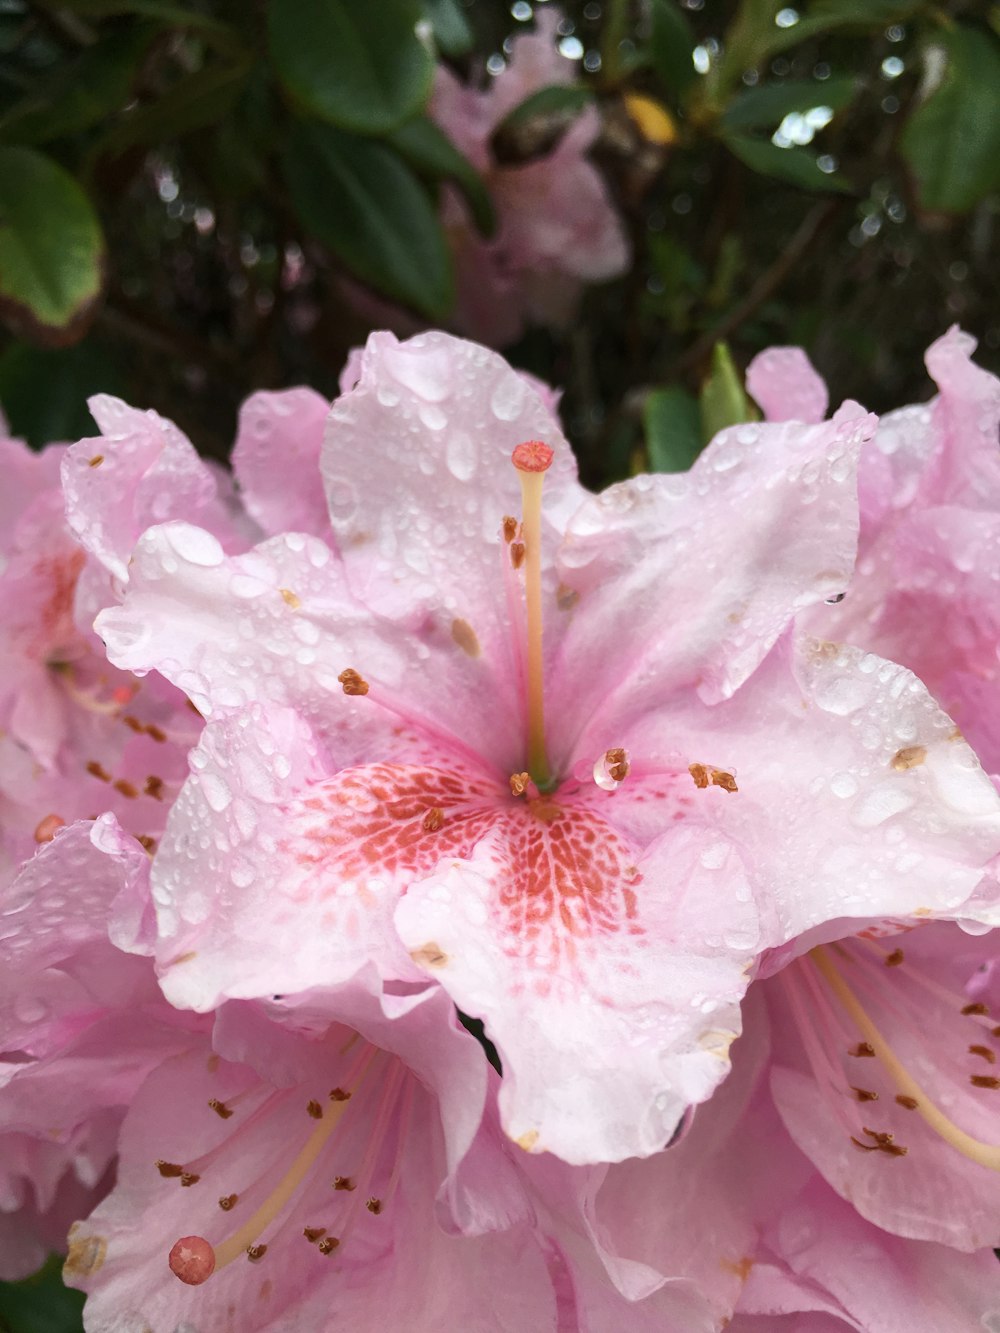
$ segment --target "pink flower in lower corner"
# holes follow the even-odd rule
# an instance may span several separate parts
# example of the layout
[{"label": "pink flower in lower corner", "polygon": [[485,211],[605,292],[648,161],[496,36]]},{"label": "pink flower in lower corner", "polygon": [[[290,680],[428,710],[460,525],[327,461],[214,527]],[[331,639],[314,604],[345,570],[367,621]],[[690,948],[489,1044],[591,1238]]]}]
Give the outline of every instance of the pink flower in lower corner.
[{"label": "pink flower in lower corner", "polygon": [[[721,434],[687,476],[639,477],[592,498],[577,485],[570,450],[542,398],[495,354],[437,333],[402,342],[380,333],[359,360],[357,384],[332,406],[320,463],[335,546],[292,532],[230,557],[207,531],[175,522],[150,529],[138,543],[124,603],[98,618],[112,661],[135,672],[155,668],[186,691],[209,720],[153,867],[158,963],[169,999],[197,1009],[343,982],[371,960],[387,980],[438,981],[463,1011],[482,1018],[503,1059],[503,1126],[522,1146],[586,1163],[654,1152],[669,1140],[685,1107],[706,1098],[726,1073],[741,998],[759,955],[831,920],[956,914],[1000,844],[997,796],[952,726],[909,672],[861,653],[789,637],[791,616],[847,586],[856,542],[855,454],[875,423],[853,404],[825,425],[740,426]],[[925,754],[920,766],[898,764],[901,735]]]}]

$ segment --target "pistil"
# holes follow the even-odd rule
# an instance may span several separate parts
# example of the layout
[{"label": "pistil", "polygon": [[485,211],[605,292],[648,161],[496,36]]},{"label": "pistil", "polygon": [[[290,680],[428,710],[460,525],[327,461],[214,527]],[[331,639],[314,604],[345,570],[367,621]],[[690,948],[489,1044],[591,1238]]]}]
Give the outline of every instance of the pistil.
[{"label": "pistil", "polygon": [[527,737],[528,771],[540,790],[545,791],[551,786],[552,778],[546,749],[544,719],[544,683],[542,593],[541,581],[542,495],[544,476],[553,459],[553,450],[539,440],[519,444],[513,451],[512,460],[518,472],[522,494],[522,526],[527,628],[527,684],[528,722]]},{"label": "pistil", "polygon": [[[1000,1146],[982,1142],[959,1128],[927,1095],[900,1060],[824,948],[818,947],[810,951],[809,957],[865,1040],[862,1046],[866,1046],[881,1062],[898,1090],[897,1101],[908,1109],[915,1110],[936,1133],[965,1157],[989,1169],[1000,1170]],[[858,1053],[869,1054],[868,1049]]]}]

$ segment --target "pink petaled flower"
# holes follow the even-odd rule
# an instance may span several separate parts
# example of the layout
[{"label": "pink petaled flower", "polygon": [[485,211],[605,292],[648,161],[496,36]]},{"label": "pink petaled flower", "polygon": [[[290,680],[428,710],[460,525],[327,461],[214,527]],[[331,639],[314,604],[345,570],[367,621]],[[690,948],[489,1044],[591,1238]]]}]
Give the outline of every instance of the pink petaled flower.
[{"label": "pink petaled flower", "polygon": [[[113,662],[137,672],[155,668],[183,688],[209,720],[153,867],[158,962],[169,999],[194,1009],[345,981],[371,960],[386,979],[439,982],[463,1011],[483,1018],[505,1066],[500,1101],[505,1130],[523,1146],[585,1163],[653,1152],[669,1140],[686,1105],[706,1098],[726,1072],[741,997],[759,954],[834,920],[953,914],[969,899],[1000,840],[997,795],[950,723],[908,671],[859,652],[795,639],[785,632],[795,612],[839,593],[849,581],[857,529],[854,462],[874,420],[849,403],[827,425],[749,425],[722,432],[687,476],[637,477],[593,498],[577,485],[571,452],[543,400],[495,354],[437,333],[400,343],[385,333],[368,341],[355,387],[332,406],[320,463],[335,544],[292,532],[231,558],[207,531],[175,522],[152,528],[138,542],[124,604],[98,617]],[[900,736],[924,752],[921,765],[899,765]]]},{"label": "pink petaled flower", "polygon": [[490,138],[507,114],[541,88],[574,83],[573,63],[560,54],[556,45],[559,13],[551,7],[538,13],[535,32],[514,37],[505,69],[480,90],[462,85],[450,71],[440,66],[430,109],[433,118],[482,174],[496,209],[497,232],[486,240],[474,228],[464,201],[450,188],[445,191],[443,210],[456,268],[458,295],[452,323],[460,332],[500,347],[514,341],[529,323],[562,326],[574,316],[583,283],[601,282],[621,275],[629,264],[629,245],[604,183],[585,155],[600,132],[597,110],[587,107],[551,148],[525,164],[503,165],[494,160]]}]

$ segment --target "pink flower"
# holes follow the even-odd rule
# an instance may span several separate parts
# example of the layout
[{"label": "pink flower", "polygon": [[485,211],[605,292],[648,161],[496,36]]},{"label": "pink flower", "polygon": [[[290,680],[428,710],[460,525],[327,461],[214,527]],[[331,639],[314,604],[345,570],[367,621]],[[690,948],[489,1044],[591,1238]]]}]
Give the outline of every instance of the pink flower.
[{"label": "pink flower", "polygon": [[624,231],[601,177],[585,156],[600,132],[597,110],[587,108],[547,153],[521,165],[504,165],[495,161],[490,144],[492,134],[507,114],[541,88],[573,83],[573,63],[558,53],[556,44],[557,10],[550,8],[538,13],[535,32],[514,37],[506,68],[481,91],[461,84],[447,68],[439,67],[430,114],[483,176],[497,212],[497,233],[488,240],[478,235],[464,203],[455,191],[446,189],[443,210],[456,268],[458,295],[452,321],[458,331],[499,347],[517,340],[527,324],[565,326],[576,312],[583,283],[602,282],[621,275],[629,265],[629,247]]},{"label": "pink flower", "polygon": [[[925,362],[940,391],[931,403],[905,407],[884,417],[872,444],[863,451],[859,479],[862,519],[858,570],[842,604],[816,609],[803,621],[814,633],[864,646],[914,669],[957,722],[990,772],[1000,772],[1000,668],[995,647],[1000,637],[1000,461],[996,434],[1000,421],[1000,382],[971,361],[976,342],[954,327],[929,348]],[[747,370],[748,387],[772,420],[820,421],[825,411],[826,391],[801,350],[776,348],[761,354]]]},{"label": "pink flower", "polygon": [[[97,620],[113,661],[133,671],[161,670],[210,718],[153,868],[158,963],[169,999],[194,1009],[345,981],[371,960],[386,979],[439,982],[463,1011],[483,1018],[504,1062],[500,1103],[505,1130],[522,1145],[584,1163],[653,1152],[668,1141],[685,1106],[706,1098],[725,1073],[740,1000],[758,954],[835,919],[953,913],[968,900],[998,844],[998,798],[950,723],[907,671],[862,653],[795,641],[785,632],[793,613],[835,594],[849,582],[857,525],[854,460],[874,421],[849,404],[827,426],[742,426],[721,434],[687,476],[639,477],[591,498],[576,483],[570,450],[541,398],[494,353],[435,333],[401,344],[385,333],[369,340],[356,386],[332,407],[320,462],[336,549],[307,534],[284,534],[232,558],[207,531],[174,522],[150,529],[137,544],[126,601]],[[551,464],[545,472],[518,472],[510,453],[529,439],[528,459]],[[926,753],[921,766],[899,765],[900,736]]]}]

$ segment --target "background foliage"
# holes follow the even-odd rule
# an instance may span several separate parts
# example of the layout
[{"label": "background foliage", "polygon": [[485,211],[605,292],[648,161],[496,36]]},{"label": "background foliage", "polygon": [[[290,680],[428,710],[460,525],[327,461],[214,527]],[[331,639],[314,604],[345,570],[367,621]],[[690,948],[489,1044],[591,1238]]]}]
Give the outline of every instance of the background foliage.
[{"label": "background foliage", "polygon": [[[227,455],[239,402],[251,389],[307,382],[332,394],[347,350],[368,332],[342,281],[347,274],[427,324],[447,327],[455,293],[452,258],[436,205],[444,181],[461,189],[484,236],[495,222],[486,184],[424,112],[439,60],[470,82],[502,73],[511,38],[546,0],[0,0],[0,396],[14,431],[38,443],[90,433],[84,396],[103,388],[174,418],[206,454]],[[981,363],[1000,371],[1000,114],[1000,4],[975,0],[564,0],[559,48],[579,73],[576,87],[542,91],[509,116],[492,139],[496,160],[515,165],[548,150],[584,105],[596,105],[604,128],[592,154],[626,223],[636,260],[626,277],[587,293],[582,317],[563,333],[534,328],[506,355],[565,390],[563,412],[588,482],[599,485],[638,467],[681,468],[719,425],[748,415],[739,370],[754,353],[770,343],[802,343],[834,389],[878,410],[927,396],[921,352],[953,320],[981,339]],[[79,1327],[77,1295],[45,1305],[38,1283],[0,1288],[0,1325],[18,1333]]]}]

